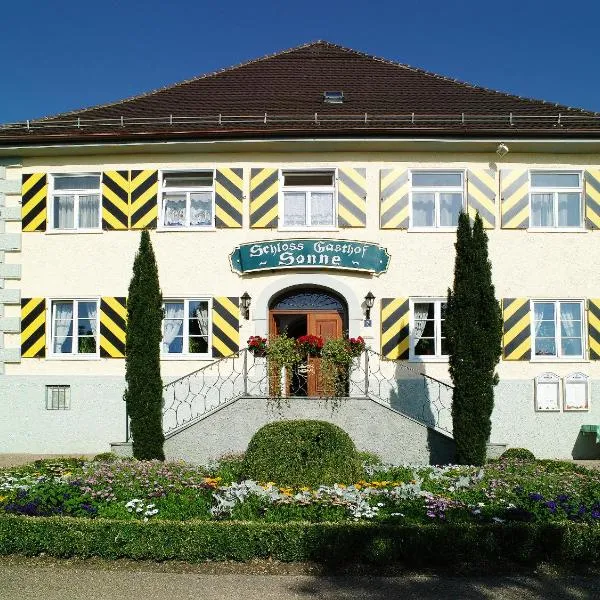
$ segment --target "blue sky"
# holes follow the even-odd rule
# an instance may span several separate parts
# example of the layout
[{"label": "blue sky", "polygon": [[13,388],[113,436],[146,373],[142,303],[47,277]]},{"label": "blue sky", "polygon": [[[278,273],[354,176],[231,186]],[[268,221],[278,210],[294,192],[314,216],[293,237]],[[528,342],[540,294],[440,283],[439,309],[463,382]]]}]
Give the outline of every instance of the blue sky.
[{"label": "blue sky", "polygon": [[14,122],[116,100],[321,38],[329,41],[490,88],[593,110],[600,111],[599,38],[600,2],[589,0],[573,2],[506,0],[498,2],[452,0],[364,2],[310,0],[269,2],[229,0],[225,2],[135,0],[23,0],[2,3],[0,14],[0,122]]}]

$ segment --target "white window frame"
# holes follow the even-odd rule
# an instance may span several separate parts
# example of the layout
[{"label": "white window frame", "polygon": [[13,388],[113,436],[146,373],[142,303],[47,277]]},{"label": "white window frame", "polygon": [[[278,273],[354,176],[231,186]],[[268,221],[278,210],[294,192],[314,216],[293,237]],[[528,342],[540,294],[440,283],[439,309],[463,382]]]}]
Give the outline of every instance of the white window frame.
[{"label": "white window frame", "polygon": [[[212,231],[216,229],[215,221],[216,217],[216,195],[215,191],[216,175],[216,168],[211,168],[201,169],[195,168],[191,169],[183,168],[177,169],[159,170],[158,202],[159,206],[159,212],[158,231]],[[212,224],[204,226],[190,226],[190,220],[191,213],[190,208],[190,194],[196,192],[207,192],[210,191],[212,200]],[[186,194],[186,224],[183,226],[166,226],[164,223],[164,210],[165,206],[164,197],[166,193],[173,193]],[[185,187],[167,187],[163,185],[164,175],[174,174],[172,173],[212,173],[212,186],[196,187],[187,186]]]},{"label": "white window frame", "polygon": [[[441,354],[441,303],[447,303],[447,298],[437,297],[416,297],[410,299],[409,332],[409,360],[416,362],[447,362],[449,359],[449,355]],[[434,315],[435,349],[436,353],[433,355],[419,355],[415,354],[415,340],[413,335],[415,318],[414,313],[414,305],[420,303],[434,303]]]},{"label": "white window frame", "polygon": [[[283,168],[279,170],[278,216],[278,229],[284,231],[338,231],[338,168],[332,168],[322,167],[316,168]],[[311,209],[310,194],[315,193],[327,193],[331,192],[333,196],[333,216],[331,225],[306,225],[302,226],[298,225],[288,226],[284,226],[284,204],[286,192],[307,193],[306,200],[306,222],[311,223]],[[332,173],[333,182],[332,186],[296,186],[285,187],[285,173]]]},{"label": "white window frame", "polygon": [[[557,299],[545,299],[538,298],[530,300],[530,331],[532,352],[531,353],[531,362],[587,362],[587,337],[586,333],[587,329],[586,316],[586,301],[580,298],[570,299],[565,298]],[[560,350],[561,346],[560,315],[560,303],[579,303],[581,306],[581,332],[582,352],[581,356],[561,356]],[[555,319],[555,344],[557,352],[556,356],[542,355],[536,355],[535,320],[535,303],[554,303],[555,307],[554,313]]]},{"label": "white window frame", "polygon": [[[48,199],[48,213],[49,217],[48,222],[47,233],[102,233],[102,172],[66,172],[64,173],[53,173],[49,174]],[[54,197],[57,196],[75,196],[74,205],[74,228],[54,228]],[[98,204],[98,226],[93,228],[87,228],[79,227],[79,197],[83,195],[90,195],[93,194],[98,194],[99,199]],[[98,176],[99,180],[99,186],[97,189],[82,190],[59,190],[55,191],[54,186],[55,178],[60,177],[70,177]]]},{"label": "white window frame", "polygon": [[[162,336],[161,339],[161,360],[204,360],[212,358],[212,346],[213,324],[212,316],[213,310],[213,298],[205,295],[195,295],[191,296],[176,296],[163,298],[163,311],[165,303],[184,303],[183,348],[189,348],[189,302],[194,301],[207,302],[208,308],[208,324],[207,345],[208,349],[206,353],[191,353],[187,351],[179,353],[171,353],[163,352],[162,345]],[[163,321],[161,321],[161,333],[163,326]]]},{"label": "white window frame", "polygon": [[[46,404],[45,406],[46,410],[55,411],[71,410],[71,386],[63,384],[51,384],[46,386]],[[58,393],[57,403],[54,406],[53,391]],[[63,396],[62,402],[61,404],[60,392]]]},{"label": "white window frame", "polygon": [[[443,231],[455,232],[458,226],[440,226],[440,204],[439,197],[441,193],[456,193],[460,191],[462,195],[462,200],[461,211],[466,213],[466,174],[465,169],[434,169],[420,168],[409,170],[409,183],[410,187],[409,200],[409,230],[420,232]],[[422,193],[433,193],[435,198],[434,202],[435,222],[433,226],[415,226],[413,223],[413,192]],[[413,187],[413,174],[428,174],[426,173],[445,174],[460,174],[462,181],[461,186],[426,186]]]},{"label": "white window frame", "polygon": [[[98,360],[100,357],[100,299],[97,297],[82,297],[72,298],[57,297],[48,299],[48,305],[46,311],[46,339],[49,340],[48,349],[48,358],[60,360]],[[79,334],[76,325],[78,321],[78,302],[96,302],[97,307],[96,328],[96,352],[83,354],[76,352],[66,353],[54,352],[54,304],[58,302],[73,302],[73,333],[72,350],[78,347]]]},{"label": "white window frame", "polygon": [[[528,173],[529,197],[529,231],[540,232],[569,232],[586,231],[585,226],[585,200],[583,186],[584,177],[583,171],[579,170],[547,169],[530,169]],[[558,193],[579,193],[580,197],[580,225],[570,227],[564,226],[558,226]],[[553,226],[533,226],[532,196],[537,193],[540,194],[553,194]],[[538,174],[558,174],[573,175],[575,174],[579,176],[579,186],[575,188],[573,187],[534,187],[532,184],[532,176]]]}]

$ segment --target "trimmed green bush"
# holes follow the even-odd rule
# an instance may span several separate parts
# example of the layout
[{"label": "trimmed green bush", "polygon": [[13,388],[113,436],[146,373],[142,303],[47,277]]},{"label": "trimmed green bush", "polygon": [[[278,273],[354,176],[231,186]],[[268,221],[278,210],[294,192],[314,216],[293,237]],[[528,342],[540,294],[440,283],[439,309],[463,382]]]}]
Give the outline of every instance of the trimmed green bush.
[{"label": "trimmed green bush", "polygon": [[283,561],[314,561],[337,564],[352,563],[388,564],[397,562],[418,566],[462,564],[479,565],[506,563],[533,564],[537,562],[570,563],[593,565],[600,561],[600,528],[573,523],[535,525],[524,523],[496,525],[471,525],[459,524],[399,526],[368,523],[298,523],[274,524],[239,522],[120,521],[104,519],[93,520],[61,517],[37,518],[2,516],[0,520],[0,554],[48,555],[58,557],[90,557],[188,561],[225,560],[245,561],[257,558],[270,558]]},{"label": "trimmed green bush", "polygon": [[310,420],[288,420],[267,424],[255,433],[249,444],[245,457],[243,469],[245,477],[264,482],[275,481],[280,485],[295,486],[305,486],[332,485],[336,483],[352,483],[358,481],[363,475],[362,465],[354,444],[348,434],[336,425],[324,421]]},{"label": "trimmed green bush", "polygon": [[502,459],[507,459],[505,460],[513,459],[531,461],[535,461],[535,456],[530,450],[523,448],[509,448],[499,457]]}]

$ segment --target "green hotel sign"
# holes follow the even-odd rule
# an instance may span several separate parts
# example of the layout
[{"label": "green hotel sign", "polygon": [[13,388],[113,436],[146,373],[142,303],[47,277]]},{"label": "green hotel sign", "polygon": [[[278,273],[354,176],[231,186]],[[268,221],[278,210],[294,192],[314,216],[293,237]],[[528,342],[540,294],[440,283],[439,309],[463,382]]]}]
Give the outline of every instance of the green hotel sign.
[{"label": "green hotel sign", "polygon": [[332,239],[286,239],[242,244],[237,247],[230,256],[232,269],[240,274],[265,270],[310,268],[360,271],[378,274],[386,271],[390,258],[385,248],[376,244],[359,241]]}]

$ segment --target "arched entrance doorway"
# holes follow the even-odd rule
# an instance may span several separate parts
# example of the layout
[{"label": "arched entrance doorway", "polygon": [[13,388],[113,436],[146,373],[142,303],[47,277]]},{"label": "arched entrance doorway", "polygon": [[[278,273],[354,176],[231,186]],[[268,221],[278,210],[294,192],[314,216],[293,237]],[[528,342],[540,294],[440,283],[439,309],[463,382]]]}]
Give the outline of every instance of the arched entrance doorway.
[{"label": "arched entrance doorway", "polygon": [[[297,338],[309,334],[320,336],[325,340],[340,338],[348,326],[348,313],[346,301],[332,290],[314,287],[289,289],[273,297],[269,305],[269,336],[285,334],[289,337]],[[310,357],[306,365],[301,366],[292,376],[288,384],[289,388],[288,393],[295,396],[323,396],[322,378],[320,374],[320,358]]]}]

